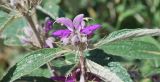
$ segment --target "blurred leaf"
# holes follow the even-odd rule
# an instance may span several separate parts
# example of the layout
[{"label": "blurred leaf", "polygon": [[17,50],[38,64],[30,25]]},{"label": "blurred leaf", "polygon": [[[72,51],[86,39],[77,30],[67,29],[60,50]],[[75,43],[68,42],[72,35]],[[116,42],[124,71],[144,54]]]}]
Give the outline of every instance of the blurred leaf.
[{"label": "blurred leaf", "polygon": [[145,78],[140,81],[141,82],[154,82],[149,78]]},{"label": "blurred leaf", "polygon": [[23,59],[18,62],[17,63],[17,64],[13,66],[2,80],[1,82],[9,82],[7,81],[11,82],[25,75],[29,74],[40,67],[41,66],[55,58],[59,56],[63,53],[62,50],[62,49],[55,48],[53,49],[42,49],[26,54],[26,55]]},{"label": "blurred leaf", "polygon": [[61,57],[53,60],[51,62],[53,66],[57,67],[61,67],[65,65],[71,65],[77,63],[75,62],[76,60],[76,56],[75,58],[76,55],[71,52],[64,53],[64,56]]},{"label": "blurred leaf", "polygon": [[160,52],[158,48],[154,45],[153,44],[140,41],[118,41],[120,42],[116,41],[118,42],[113,42],[109,44],[101,45],[103,46],[99,47],[100,49],[105,50],[103,51],[109,54],[120,56],[125,57],[136,59],[160,59]]},{"label": "blurred leaf", "polygon": [[44,69],[40,68],[38,69],[37,69],[32,72],[28,75],[26,76],[30,76],[43,77],[50,78],[51,76],[51,74],[49,70],[48,69]]},{"label": "blurred leaf", "polygon": [[[152,75],[153,73],[150,73],[156,70],[154,66],[154,62],[150,62],[154,60],[145,60],[143,63],[143,64],[140,68],[141,73],[143,77],[146,77]],[[154,69],[154,70],[153,71],[153,69]],[[156,73],[154,73],[154,74],[155,74]]]},{"label": "blurred leaf", "polygon": [[116,41],[127,39],[138,37],[143,36],[148,36],[146,35],[153,36],[159,36],[160,34],[160,30],[158,29],[123,29],[121,30],[115,31],[109,34],[108,36],[97,43],[96,46],[101,46],[101,45]]},{"label": "blurred leaf", "polygon": [[47,0],[43,2],[43,6],[41,7],[42,6],[37,7],[38,9],[52,17],[53,19],[57,19],[55,18],[59,17],[59,15],[61,11],[60,10],[60,6],[59,8],[58,3],[62,0]]},{"label": "blurred leaf", "polygon": [[14,36],[13,37],[9,37],[5,39],[4,44],[8,46],[22,46],[23,45],[20,41],[18,37]]},{"label": "blurred leaf", "polygon": [[154,26],[158,26],[159,28],[160,24],[160,11],[158,11],[154,13],[153,19],[154,21],[152,22],[156,25]]},{"label": "blurred leaf", "polygon": [[43,4],[50,2],[50,1],[54,3],[52,4],[57,4],[61,2],[61,0],[43,0],[42,3]]},{"label": "blurred leaf", "polygon": [[8,37],[13,36],[13,33],[15,33],[15,35],[18,34],[22,34],[21,29],[26,26],[27,26],[27,21],[22,17],[18,17],[14,19],[11,23],[7,25],[5,30],[3,31],[3,35],[4,37]]},{"label": "blurred leaf", "polygon": [[78,59],[79,58],[75,56],[77,55],[73,53],[67,53],[65,56],[65,60],[66,64],[72,65],[70,64],[75,64]]},{"label": "blurred leaf", "polygon": [[24,18],[20,17],[13,19],[10,23],[6,25],[5,29],[3,30],[2,35],[4,38],[5,39],[4,42],[5,45],[14,46],[18,46],[22,45],[18,37],[18,36],[23,35],[22,29],[27,26],[27,22]]},{"label": "blurred leaf", "polygon": [[75,0],[64,0],[64,4],[66,8],[67,6],[67,9],[71,12],[73,13],[71,14],[77,14],[77,13],[81,6],[82,0],[79,0],[78,2]]},{"label": "blurred leaf", "polygon": [[76,55],[70,52],[66,53],[64,53],[64,56],[53,60],[51,62],[52,66],[54,66],[57,72],[58,70],[62,76],[65,75],[67,74],[65,73],[69,74],[71,73],[71,70],[72,72],[76,64],[77,63],[79,62],[76,62],[75,56]]},{"label": "blurred leaf", "polygon": [[155,39],[151,36],[146,36],[142,37],[134,38],[134,40],[147,42],[150,43],[154,44],[156,46],[160,49],[160,43]]},{"label": "blurred leaf", "polygon": [[[150,36],[147,36],[143,37],[139,37],[134,39],[134,40],[147,42],[150,43],[154,44],[156,46],[160,49],[160,44],[157,40]],[[160,65],[160,60],[158,59],[152,59],[154,60],[150,60],[154,62],[155,66],[155,67],[159,67]]]},{"label": "blurred leaf", "polygon": [[2,28],[7,20],[8,20],[9,16],[8,13],[6,13],[0,10],[0,29],[2,29]]},{"label": "blurred leaf", "polygon": [[133,82],[130,77],[130,76],[125,68],[124,69],[122,65],[121,67],[121,64],[117,62],[110,62],[108,65],[109,69],[113,72],[117,74],[123,81],[124,82]]},{"label": "blurred leaf", "polygon": [[123,5],[122,4],[120,8],[118,5],[117,10],[118,12],[119,10],[120,16],[118,17],[118,21],[117,25],[118,27],[116,28],[120,28],[119,27],[121,23],[124,19],[137,13],[143,10],[141,9],[144,9],[144,6],[140,4],[136,4],[138,5],[134,6],[134,8],[130,9],[124,9]]},{"label": "blurred leaf", "polygon": [[92,61],[87,59],[86,62],[87,70],[93,74],[94,74],[100,78],[105,82],[123,82],[123,80],[117,75],[115,75],[117,74],[113,72],[108,68],[106,66],[106,68]]},{"label": "blurred leaf", "polygon": [[5,73],[4,66],[3,65],[0,65],[0,78],[2,78],[4,71]]},{"label": "blurred leaf", "polygon": [[55,67],[61,67],[65,65],[65,60],[62,56],[62,58],[58,58],[54,60],[51,61],[51,65]]}]

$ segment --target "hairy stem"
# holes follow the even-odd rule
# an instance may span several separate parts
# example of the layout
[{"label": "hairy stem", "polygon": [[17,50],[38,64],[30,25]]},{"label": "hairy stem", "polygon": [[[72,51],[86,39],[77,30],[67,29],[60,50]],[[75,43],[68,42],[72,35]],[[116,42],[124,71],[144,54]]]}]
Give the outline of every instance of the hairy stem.
[{"label": "hairy stem", "polygon": [[[33,33],[34,33],[38,43],[40,46],[40,48],[43,48],[43,42],[41,38],[39,33],[38,32],[34,23],[32,17],[27,14],[24,14],[24,16],[30,25],[33,31]],[[54,76],[52,69],[48,61],[47,66],[52,76]]]},{"label": "hairy stem", "polygon": [[40,48],[43,48],[43,41],[41,39],[40,35],[37,30],[32,18],[32,17],[27,14],[24,15],[24,16],[29,23],[33,31],[38,42],[40,46]]},{"label": "hairy stem", "polygon": [[86,77],[86,72],[85,63],[85,59],[83,55],[83,51],[80,51],[80,63],[81,71],[80,82],[87,82]]}]

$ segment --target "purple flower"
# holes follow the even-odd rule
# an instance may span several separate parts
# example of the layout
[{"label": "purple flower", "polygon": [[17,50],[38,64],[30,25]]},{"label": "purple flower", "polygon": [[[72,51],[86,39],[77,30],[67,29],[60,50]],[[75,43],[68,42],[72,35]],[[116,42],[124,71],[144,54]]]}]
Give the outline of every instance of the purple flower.
[{"label": "purple flower", "polygon": [[[95,30],[96,31],[99,27],[100,29],[101,25],[97,24],[87,26],[85,25],[84,16],[83,14],[79,14],[81,15],[77,15],[73,20],[73,22],[71,19],[63,17],[56,19],[56,22],[61,24],[67,27],[67,29],[62,30],[58,30],[52,33],[52,35],[60,38],[63,43],[65,42],[65,44],[68,44],[69,42],[74,45],[74,44],[78,42],[82,42],[87,41],[86,38],[83,37],[87,37],[89,35],[93,34]],[[68,41],[69,40],[71,41]]]},{"label": "purple flower", "polygon": [[81,32],[87,35],[90,35],[99,28],[102,26],[98,24],[94,24],[96,25],[92,25],[85,27],[87,28],[82,29]]},{"label": "purple flower", "polygon": [[59,30],[55,32],[52,33],[53,35],[61,38],[66,37],[68,37],[71,33],[71,31],[66,29],[64,30]]},{"label": "purple flower", "polygon": [[52,29],[53,21],[51,21],[48,17],[45,19],[44,28],[45,33],[47,33]]},{"label": "purple flower", "polygon": [[50,79],[60,82],[58,81],[62,82],[60,81],[65,82],[75,82],[76,80],[77,79],[71,76],[66,77],[64,76],[55,76],[57,77],[53,77]]},{"label": "purple flower", "polygon": [[49,38],[46,39],[48,40],[45,40],[46,46],[45,44],[46,49],[48,46],[49,48],[53,48],[54,37],[53,39],[53,37],[49,37]]},{"label": "purple flower", "polygon": [[28,45],[31,43],[32,43],[32,37],[30,36],[33,36],[33,33],[31,28],[29,27],[24,27],[22,31],[24,32],[24,35],[18,36],[18,37],[23,45],[27,46]]}]

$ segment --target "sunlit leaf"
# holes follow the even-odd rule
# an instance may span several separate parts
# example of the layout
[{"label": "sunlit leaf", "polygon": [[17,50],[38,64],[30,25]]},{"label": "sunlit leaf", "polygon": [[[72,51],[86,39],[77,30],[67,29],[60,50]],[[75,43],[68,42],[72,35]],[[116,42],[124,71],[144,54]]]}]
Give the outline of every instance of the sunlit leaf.
[{"label": "sunlit leaf", "polygon": [[108,65],[109,69],[113,72],[117,74],[123,81],[124,82],[133,82],[130,77],[130,76],[127,71],[122,65],[121,67],[121,64],[117,62],[110,62]]},{"label": "sunlit leaf", "polygon": [[117,75],[115,75],[117,74],[113,72],[108,68],[106,66],[106,68],[92,61],[87,59],[86,62],[87,70],[93,74],[94,74],[103,80],[103,81],[108,82],[123,82],[123,80]]},{"label": "sunlit leaf", "polygon": [[62,49],[55,48],[53,49],[43,49],[39,50],[26,54],[26,56],[18,62],[17,61],[16,65],[13,66],[6,75],[1,82],[9,82],[7,81],[11,82],[25,75],[29,74],[40,67],[41,66],[53,59],[60,56],[60,54],[61,54],[65,51],[61,51]]},{"label": "sunlit leaf", "polygon": [[101,46],[101,45],[116,41],[128,39],[134,38],[142,36],[148,36],[146,35],[153,36],[159,36],[160,34],[160,30],[158,29],[123,29],[121,30],[115,31],[111,33],[105,38],[101,40],[101,41],[96,44],[96,46]]},{"label": "sunlit leaf", "polygon": [[148,43],[141,41],[116,41],[118,42],[113,42],[109,44],[106,44],[100,47],[99,48],[103,50],[105,50],[103,51],[109,54],[120,56],[125,57],[137,59],[160,59],[160,50],[154,45],[150,43]]}]

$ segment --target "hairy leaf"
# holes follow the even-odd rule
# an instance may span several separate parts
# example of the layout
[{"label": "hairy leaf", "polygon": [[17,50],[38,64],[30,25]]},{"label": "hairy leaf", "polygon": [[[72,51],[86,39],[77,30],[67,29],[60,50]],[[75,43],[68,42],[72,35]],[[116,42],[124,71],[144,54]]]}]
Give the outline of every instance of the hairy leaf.
[{"label": "hairy leaf", "polygon": [[126,69],[125,68],[124,69],[122,65],[121,67],[121,64],[117,62],[110,62],[108,65],[110,70],[118,75],[123,81],[124,82],[133,82],[130,77]]},{"label": "hairy leaf", "polygon": [[149,35],[152,36],[159,36],[160,34],[160,29],[124,29],[122,30],[121,30],[113,32],[110,34],[105,38],[96,44],[96,46],[98,46],[108,43],[121,40],[132,38],[143,36]]},{"label": "hairy leaf", "polygon": [[50,78],[51,76],[51,74],[49,70],[47,69],[46,69],[41,68],[37,69],[32,72],[30,72],[32,73],[27,76],[33,76],[36,77],[34,76],[39,77],[43,77]]},{"label": "hairy leaf", "polygon": [[107,82],[123,82],[123,80],[119,77],[115,74],[117,73],[112,72],[109,68],[106,68],[92,61],[87,59],[86,62],[87,70],[92,73],[96,75],[104,81]]},{"label": "hairy leaf", "polygon": [[25,75],[29,74],[40,67],[41,66],[53,59],[59,56],[61,55],[59,54],[61,54],[65,51],[61,51],[62,49],[55,48],[53,49],[43,49],[32,52],[26,55],[23,59],[16,63],[16,65],[15,65],[11,68],[7,74],[3,79],[1,82],[9,82],[7,81],[11,82]]},{"label": "hairy leaf", "polygon": [[119,56],[132,58],[139,59],[160,59],[160,52],[158,48],[154,45],[153,44],[140,41],[116,41],[118,42],[113,42],[109,44],[106,44],[100,47],[99,48],[103,50],[105,51],[103,52],[107,52],[106,53]]}]

